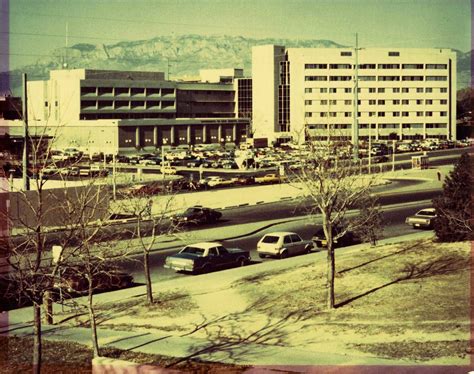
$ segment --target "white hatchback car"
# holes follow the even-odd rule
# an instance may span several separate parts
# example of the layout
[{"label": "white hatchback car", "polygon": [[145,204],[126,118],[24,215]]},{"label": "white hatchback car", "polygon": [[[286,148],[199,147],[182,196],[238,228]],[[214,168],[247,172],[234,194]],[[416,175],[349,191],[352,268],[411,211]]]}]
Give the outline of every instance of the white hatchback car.
[{"label": "white hatchback car", "polygon": [[257,244],[257,251],[260,258],[268,256],[272,257],[285,258],[289,256],[308,253],[312,251],[314,247],[313,241],[309,240],[302,240],[300,236],[293,232],[275,232],[264,235]]}]

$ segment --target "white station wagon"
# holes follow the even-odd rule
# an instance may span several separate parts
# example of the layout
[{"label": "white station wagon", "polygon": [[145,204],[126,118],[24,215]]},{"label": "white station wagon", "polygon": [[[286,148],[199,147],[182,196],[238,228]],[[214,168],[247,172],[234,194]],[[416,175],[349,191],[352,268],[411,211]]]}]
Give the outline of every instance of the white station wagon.
[{"label": "white station wagon", "polygon": [[301,254],[310,253],[314,247],[314,243],[310,240],[302,240],[300,236],[293,232],[275,232],[264,235],[257,244],[257,251],[261,259],[267,256],[273,257],[284,258],[295,255]]}]

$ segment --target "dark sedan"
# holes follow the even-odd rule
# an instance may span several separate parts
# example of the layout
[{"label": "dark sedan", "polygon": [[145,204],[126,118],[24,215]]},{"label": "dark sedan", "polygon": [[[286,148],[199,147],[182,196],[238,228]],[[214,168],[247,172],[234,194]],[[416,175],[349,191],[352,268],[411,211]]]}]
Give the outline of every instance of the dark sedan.
[{"label": "dark sedan", "polygon": [[[334,240],[333,244],[333,248],[343,247],[362,243],[361,240],[355,233],[350,231],[346,231],[342,236]],[[322,226],[315,234],[312,239],[318,248],[327,247],[327,242]],[[338,228],[333,228],[333,237],[337,236],[343,230]]]},{"label": "dark sedan", "polygon": [[173,224],[200,224],[213,223],[217,221],[222,217],[222,213],[213,209],[200,206],[195,206],[187,209],[182,213],[176,215],[172,218]]}]

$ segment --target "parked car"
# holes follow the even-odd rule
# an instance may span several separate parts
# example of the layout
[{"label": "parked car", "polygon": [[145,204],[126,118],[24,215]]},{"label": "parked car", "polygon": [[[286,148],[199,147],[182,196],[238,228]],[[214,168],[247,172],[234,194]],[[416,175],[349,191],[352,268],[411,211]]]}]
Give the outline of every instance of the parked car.
[{"label": "parked car", "polygon": [[160,169],[161,173],[164,174],[173,175],[177,174],[177,169],[175,167],[169,166],[162,166]]},{"label": "parked car", "polygon": [[213,209],[200,206],[194,206],[187,209],[182,213],[174,215],[172,218],[172,222],[175,224],[200,224],[213,223],[217,221],[222,217],[222,213]]},{"label": "parked car", "polygon": [[275,174],[265,174],[267,175],[259,176],[255,177],[255,183],[264,184],[276,183],[280,183],[281,182],[281,178],[279,175]]},{"label": "parked car", "polygon": [[217,178],[210,179],[207,183],[208,186],[211,187],[225,187],[232,186],[234,183],[232,179],[225,179],[221,177],[215,177]]},{"label": "parked car", "polygon": [[44,167],[41,171],[42,174],[46,176],[53,175],[55,175],[59,173],[59,169],[53,165],[49,165],[49,166]]},{"label": "parked car", "polygon": [[233,178],[232,179],[235,185],[251,185],[255,183],[255,178],[252,176],[241,176]]},{"label": "parked car", "polygon": [[[346,231],[340,238],[334,239],[333,244],[333,248],[345,247],[351,245],[360,244],[362,241],[358,235],[351,231]],[[318,248],[327,247],[327,240],[322,227],[313,235],[312,240]],[[333,227],[333,238],[340,234],[344,229],[340,227]]]},{"label": "parked car", "polygon": [[309,240],[304,240],[297,234],[293,232],[275,232],[264,235],[257,244],[257,251],[261,259],[267,256],[282,258],[287,258],[285,257],[301,254],[310,253],[314,247],[314,243]]},{"label": "parked car", "polygon": [[205,273],[220,268],[232,266],[244,266],[251,261],[249,251],[237,248],[225,248],[220,242],[203,242],[184,247],[179,253],[166,258],[164,267],[178,271],[194,272]]},{"label": "parked car", "polygon": [[146,166],[151,165],[160,165],[162,161],[161,158],[154,156],[156,157],[143,158],[145,159],[139,160],[139,164],[142,165]]},{"label": "parked car", "polygon": [[427,208],[419,211],[414,215],[407,217],[405,222],[409,225],[413,226],[413,228],[426,228],[430,229],[433,228],[434,223],[437,217],[436,209],[432,208]]},{"label": "parked car", "polygon": [[[93,269],[92,286],[95,292],[98,291],[104,291],[129,287],[133,284],[133,277],[128,273],[112,265],[98,264],[94,264]],[[87,274],[86,269],[82,266],[79,265],[74,268],[66,268],[54,282],[54,288],[58,291],[71,295],[84,294],[88,292],[88,281],[84,274]]]}]

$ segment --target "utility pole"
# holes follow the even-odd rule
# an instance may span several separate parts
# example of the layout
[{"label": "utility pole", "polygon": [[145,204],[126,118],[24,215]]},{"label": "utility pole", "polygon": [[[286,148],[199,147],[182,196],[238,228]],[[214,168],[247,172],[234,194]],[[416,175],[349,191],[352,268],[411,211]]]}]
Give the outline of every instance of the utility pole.
[{"label": "utility pole", "polygon": [[353,156],[354,161],[357,161],[359,157],[359,136],[358,113],[358,63],[359,65],[358,58],[358,35],[356,32],[355,37],[355,73],[354,77],[355,81],[354,90],[354,116],[352,132]]},{"label": "utility pole", "polygon": [[30,182],[28,176],[28,168],[29,164],[28,155],[28,141],[29,137],[28,130],[27,92],[27,74],[23,72],[22,77],[23,94],[22,103],[22,113],[24,125],[23,130],[24,130],[23,135],[23,147],[22,168],[23,186],[25,191],[30,190]]}]

